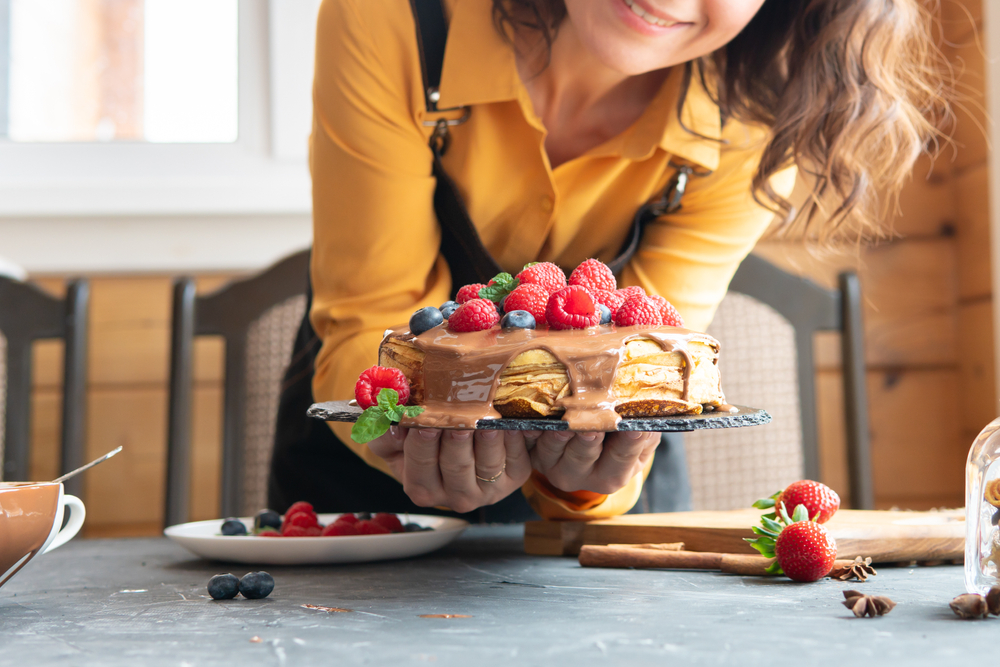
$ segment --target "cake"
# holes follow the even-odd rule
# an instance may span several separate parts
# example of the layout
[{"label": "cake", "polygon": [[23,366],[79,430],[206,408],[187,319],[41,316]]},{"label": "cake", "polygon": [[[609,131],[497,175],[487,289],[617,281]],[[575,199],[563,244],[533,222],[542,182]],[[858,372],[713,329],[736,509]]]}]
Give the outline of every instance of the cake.
[{"label": "cake", "polygon": [[[683,329],[683,319],[667,301],[636,286],[619,289],[609,267],[592,258],[580,264],[568,279],[560,267],[546,262],[529,264],[516,276],[501,272],[486,284],[465,285],[457,290],[456,300],[416,310],[407,324],[386,331],[379,348],[378,365],[363,373],[354,392],[359,408],[383,411],[363,424],[364,438],[375,437],[393,420],[405,425],[450,428],[476,428],[478,421],[496,419],[563,419],[573,431],[615,431],[622,418],[651,418],[727,409],[719,372],[719,343],[709,335]],[[384,389],[392,389],[392,404],[412,406],[408,412],[376,406],[376,395]]]}]

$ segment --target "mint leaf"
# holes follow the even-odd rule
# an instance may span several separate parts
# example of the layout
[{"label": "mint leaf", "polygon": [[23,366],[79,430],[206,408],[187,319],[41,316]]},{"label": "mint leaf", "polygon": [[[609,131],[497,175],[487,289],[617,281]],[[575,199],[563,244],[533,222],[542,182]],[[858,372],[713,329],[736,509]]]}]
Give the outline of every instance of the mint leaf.
[{"label": "mint leaf", "polygon": [[388,388],[381,388],[377,396],[377,403],[379,408],[388,412],[397,406],[398,402],[399,396],[396,390]]},{"label": "mint leaf", "polygon": [[406,417],[413,418],[423,413],[426,408],[419,406],[403,406],[401,409],[402,412]]},{"label": "mint leaf", "polygon": [[504,272],[495,276],[492,280],[493,284],[483,288],[479,291],[478,296],[485,299],[498,303],[519,285],[519,281],[508,273]]},{"label": "mint leaf", "polygon": [[[351,436],[354,441],[360,444],[363,444],[375,439],[384,434],[388,431],[391,423],[384,410],[375,406],[372,406],[365,410],[352,427]],[[381,400],[381,391],[379,397]]]}]

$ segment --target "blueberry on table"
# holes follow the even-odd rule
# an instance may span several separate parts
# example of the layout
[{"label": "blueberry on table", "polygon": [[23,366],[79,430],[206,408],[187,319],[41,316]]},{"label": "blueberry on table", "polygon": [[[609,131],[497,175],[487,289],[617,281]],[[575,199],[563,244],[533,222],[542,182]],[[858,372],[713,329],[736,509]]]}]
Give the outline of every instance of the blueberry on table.
[{"label": "blueberry on table", "polygon": [[221,527],[221,534],[225,536],[238,536],[247,534],[246,526],[239,519],[229,518],[224,521]]},{"label": "blueberry on table", "polygon": [[239,591],[245,598],[252,599],[260,599],[265,598],[274,590],[274,579],[268,572],[253,572],[245,575],[239,581]]},{"label": "blueberry on table", "polygon": [[444,320],[442,313],[439,309],[429,306],[420,309],[413,313],[409,321],[409,329],[414,335],[418,335],[442,324]]},{"label": "blueberry on table", "polygon": [[214,575],[208,583],[207,590],[210,596],[216,600],[231,599],[236,597],[240,590],[240,579],[231,573]]},{"label": "blueberry on table", "polygon": [[532,314],[524,310],[514,310],[504,315],[500,322],[501,328],[505,330],[516,329],[535,329],[536,323]]},{"label": "blueberry on table", "polygon": [[610,324],[612,320],[612,315],[610,309],[606,305],[602,304],[597,304],[601,314],[600,324]]},{"label": "blueberry on table", "polygon": [[266,528],[272,528],[280,530],[282,523],[282,518],[278,513],[272,510],[266,509],[261,511],[255,516],[254,523],[254,529],[256,533]]}]

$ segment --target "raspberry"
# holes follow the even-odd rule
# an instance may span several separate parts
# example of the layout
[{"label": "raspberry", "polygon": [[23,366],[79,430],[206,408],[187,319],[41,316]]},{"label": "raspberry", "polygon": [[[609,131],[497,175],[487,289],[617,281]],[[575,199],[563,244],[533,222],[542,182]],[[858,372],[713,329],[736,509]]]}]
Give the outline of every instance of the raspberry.
[{"label": "raspberry", "polygon": [[398,405],[405,405],[409,399],[410,393],[409,381],[400,369],[378,366],[374,366],[361,373],[355,387],[355,398],[360,408],[365,409],[377,405],[377,397],[380,390],[384,388],[393,389],[398,393]]},{"label": "raspberry", "polygon": [[403,532],[403,525],[396,515],[391,513],[378,513],[373,517],[372,522],[376,523],[387,529],[392,533]]},{"label": "raspberry", "polygon": [[317,525],[310,527],[306,528],[306,536],[321,536],[323,527]]},{"label": "raspberry", "polygon": [[524,269],[514,277],[522,284],[536,284],[542,286],[550,294],[567,286],[567,281],[564,273],[561,268],[554,264],[549,262],[540,262]]},{"label": "raspberry", "polygon": [[339,516],[334,522],[343,523],[354,524],[358,522],[357,517],[352,513],[347,513]]},{"label": "raspberry", "polygon": [[286,516],[293,513],[297,511],[304,510],[309,512],[313,512],[314,508],[312,504],[308,502],[304,501],[297,501],[290,506],[285,512]]},{"label": "raspberry", "polygon": [[318,525],[318,516],[313,512],[308,512],[300,510],[286,516],[282,526],[282,532],[291,527],[296,527],[309,528]]},{"label": "raspberry", "polygon": [[620,291],[593,291],[594,296],[596,301],[608,307],[611,312],[613,320],[615,314],[628,297]]},{"label": "raspberry", "polygon": [[507,297],[504,302],[505,311],[523,310],[531,313],[535,320],[537,326],[546,323],[545,313],[550,294],[540,285],[528,283],[515,288]]},{"label": "raspberry", "polygon": [[357,535],[358,531],[355,524],[338,520],[326,526],[320,535],[326,537],[331,536],[336,536]]},{"label": "raspberry", "polygon": [[498,324],[499,318],[495,305],[489,300],[477,298],[462,304],[452,315],[448,321],[448,325],[451,330],[457,332],[468,332],[486,330]]},{"label": "raspberry", "polygon": [[267,528],[257,533],[257,536],[262,537],[281,537],[282,535],[279,531],[272,528]]},{"label": "raspberry", "polygon": [[309,536],[309,528],[292,525],[283,529],[281,535],[284,537],[304,537]]},{"label": "raspberry", "polygon": [[546,318],[551,329],[557,329],[583,328],[600,325],[600,313],[589,290],[579,285],[573,285],[564,288],[552,294],[549,299],[546,310]]},{"label": "raspberry", "polygon": [[483,284],[472,284],[461,287],[458,291],[455,300],[459,304],[463,304],[471,300],[479,298],[479,291],[488,285]]},{"label": "raspberry", "polygon": [[630,286],[617,290],[617,293],[624,295],[626,299],[634,295],[639,295],[646,296],[646,292],[642,287],[638,286]]},{"label": "raspberry", "polygon": [[615,314],[614,319],[615,325],[623,327],[642,325],[648,325],[659,326],[662,320],[657,305],[646,296],[634,295],[627,299]]},{"label": "raspberry", "polygon": [[593,291],[597,290],[614,292],[617,288],[616,279],[608,266],[596,259],[588,259],[575,268],[570,276],[568,284],[573,285],[581,285]]},{"label": "raspberry", "polygon": [[361,521],[357,523],[358,534],[365,535],[388,534],[391,532],[386,528],[378,523],[376,523],[372,520],[368,520],[366,521]]},{"label": "raspberry", "polygon": [[660,313],[662,325],[678,327],[683,327],[683,320],[674,307],[665,299],[658,295],[651,295],[648,298],[655,303]]}]

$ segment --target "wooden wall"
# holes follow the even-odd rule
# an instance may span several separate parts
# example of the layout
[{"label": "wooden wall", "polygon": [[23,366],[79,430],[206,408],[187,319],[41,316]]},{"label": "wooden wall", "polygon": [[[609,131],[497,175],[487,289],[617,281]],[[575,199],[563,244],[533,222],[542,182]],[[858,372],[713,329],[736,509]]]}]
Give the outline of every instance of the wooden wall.
[{"label": "wooden wall", "polygon": [[[901,213],[891,222],[900,237],[873,248],[817,260],[795,243],[761,242],[756,252],[783,266],[833,288],[839,271],[850,267],[860,272],[865,299],[868,383],[876,496],[878,507],[924,508],[962,505],[964,459],[975,433],[998,414],[994,379],[986,157],[983,56],[975,35],[981,17],[980,0],[945,0],[943,7],[944,51],[956,68],[965,99],[958,111],[955,148],[933,164],[921,162],[902,199]],[[88,536],[158,534],[162,515],[165,450],[171,276],[94,276],[92,280],[88,453],[95,457],[121,444],[126,448],[119,457],[87,474]],[[196,347],[196,389],[192,518],[211,518],[217,515],[221,396],[221,342],[202,339]],[[835,335],[818,339],[817,369],[823,479],[845,494],[848,490],[843,439],[840,362]],[[43,480],[56,476],[61,351],[56,343],[40,343],[36,349],[32,477]],[[199,278],[199,289],[213,289],[233,276],[205,275]],[[43,286],[58,294],[63,289],[63,276],[36,277]]]}]

